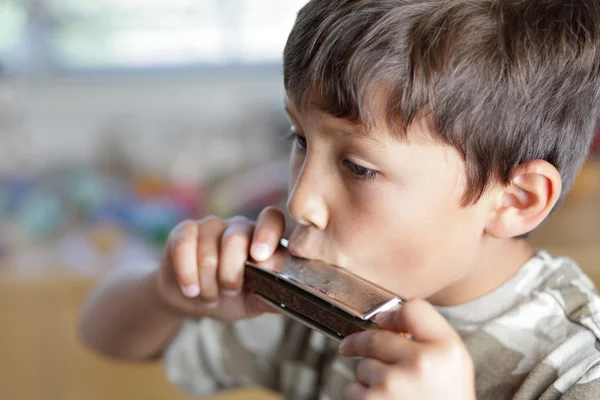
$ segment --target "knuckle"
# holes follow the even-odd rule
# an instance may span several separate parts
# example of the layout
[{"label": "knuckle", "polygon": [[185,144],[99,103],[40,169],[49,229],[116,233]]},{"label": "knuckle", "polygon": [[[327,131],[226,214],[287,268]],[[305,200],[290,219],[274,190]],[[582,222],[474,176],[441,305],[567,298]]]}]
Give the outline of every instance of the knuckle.
[{"label": "knuckle", "polygon": [[377,348],[378,339],[377,338],[378,334],[371,334],[366,340],[366,350],[367,354],[372,354]]},{"label": "knuckle", "polygon": [[386,339],[386,331],[381,331],[377,330],[372,332],[367,339],[366,346],[367,354],[376,354],[383,344],[385,344]]},{"label": "knuckle", "polygon": [[192,235],[197,226],[197,222],[190,220],[184,220],[175,226],[175,228],[171,231],[169,239],[172,240],[177,240],[182,237],[187,237]]},{"label": "knuckle", "polygon": [[357,376],[366,377],[371,375],[374,370],[375,372],[375,364],[376,364],[374,360],[370,358],[364,358],[357,364],[356,371]]},{"label": "knuckle", "polygon": [[365,358],[358,363],[356,367],[356,371],[357,375],[362,376],[366,375],[371,368],[372,363],[371,359]]},{"label": "knuckle", "polygon": [[262,241],[277,240],[281,237],[281,232],[276,226],[267,224],[265,226],[264,224],[259,226],[258,225],[255,235],[256,238]]},{"label": "knuckle", "polygon": [[212,309],[216,308],[219,304],[219,297],[217,296],[206,296],[200,298],[200,304],[198,304],[199,308],[206,310],[208,309]]},{"label": "knuckle", "polygon": [[223,247],[235,247],[240,246],[240,247],[244,246],[249,242],[250,236],[248,232],[243,230],[232,230],[234,231],[229,231],[224,234],[221,240]]},{"label": "knuckle", "polygon": [[198,284],[198,278],[195,271],[191,270],[180,263],[174,266],[174,272],[176,277],[177,287],[177,291],[180,291],[179,285],[182,285],[186,286],[190,284]]},{"label": "knuckle", "polygon": [[179,223],[176,227],[177,230],[184,231],[184,232],[194,228],[196,227],[197,223],[196,221],[189,219],[188,219]]},{"label": "knuckle", "polygon": [[175,254],[185,251],[195,246],[196,246],[196,240],[193,236],[187,235],[175,235],[171,240],[171,247]]},{"label": "knuckle", "polygon": [[212,303],[217,303],[219,299],[219,296],[218,291],[214,290],[205,289],[203,294],[202,292],[200,296],[199,296],[201,301],[205,303],[211,304]]},{"label": "knuckle", "polygon": [[220,226],[224,224],[224,221],[220,218],[213,215],[210,215],[203,218],[198,222],[203,225],[213,225]]},{"label": "knuckle", "polygon": [[205,302],[210,303],[218,301],[219,297],[219,291],[218,287],[214,281],[205,279],[204,282],[200,281],[201,287],[201,291],[199,297],[201,301]]},{"label": "knuckle", "polygon": [[227,220],[227,224],[230,225],[236,225],[238,224],[249,225],[253,224],[253,221],[252,221],[248,218],[244,216],[237,215],[232,217]]},{"label": "knuckle", "polygon": [[207,255],[199,255],[198,260],[198,265],[199,269],[204,270],[216,270],[218,265],[218,258],[213,255],[209,255],[205,254]]},{"label": "knuckle", "polygon": [[212,232],[216,231],[221,230],[226,226],[226,222],[220,218],[211,215],[201,219],[197,222],[199,234],[203,232]]},{"label": "knuckle", "polygon": [[220,276],[220,280],[223,286],[227,287],[229,289],[237,289],[240,284],[242,280],[242,270],[240,269],[241,270],[230,273],[226,274],[221,274]]},{"label": "knuckle", "polygon": [[274,222],[276,227],[281,228],[285,227],[285,216],[283,212],[278,208],[274,206],[266,208],[262,214],[263,220],[266,220]]}]

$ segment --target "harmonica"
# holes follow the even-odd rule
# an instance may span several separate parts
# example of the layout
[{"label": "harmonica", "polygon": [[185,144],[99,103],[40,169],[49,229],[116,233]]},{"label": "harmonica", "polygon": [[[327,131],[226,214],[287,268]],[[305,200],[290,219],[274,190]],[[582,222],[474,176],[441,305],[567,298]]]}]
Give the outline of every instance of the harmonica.
[{"label": "harmonica", "polygon": [[282,244],[271,258],[262,262],[247,260],[244,275],[244,287],[253,292],[263,301],[283,314],[335,340],[339,341],[352,334],[377,327],[375,319],[378,314],[395,309],[401,305],[402,299],[385,289],[352,273],[345,269],[318,261],[302,259],[291,255],[286,248],[287,241],[282,240]]}]

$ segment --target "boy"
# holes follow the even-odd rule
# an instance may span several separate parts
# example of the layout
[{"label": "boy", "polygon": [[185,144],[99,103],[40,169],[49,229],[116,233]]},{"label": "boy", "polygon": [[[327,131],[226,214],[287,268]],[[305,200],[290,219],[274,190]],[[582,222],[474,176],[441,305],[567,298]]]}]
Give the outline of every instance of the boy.
[{"label": "boy", "polygon": [[398,311],[386,314],[377,321],[381,329],[353,335],[338,346],[322,336],[271,312],[242,288],[242,268],[248,255],[260,261],[271,255],[284,231],[284,214],[273,207],[263,211],[256,222],[237,217],[225,221],[214,217],[182,223],[171,233],[160,268],[117,271],[93,293],[82,318],[81,333],[89,347],[115,357],[136,360],[163,357],[169,377],[187,391],[198,395],[228,387],[257,383],[283,392],[287,398],[408,399],[600,399],[600,300],[592,283],[571,260],[532,250],[525,237],[545,219],[566,194],[590,148],[600,95],[600,1],[576,0],[313,0],[301,10],[287,43],[284,58],[284,77],[293,143],[288,211],[294,222],[288,242],[291,254],[342,266],[408,299]]}]

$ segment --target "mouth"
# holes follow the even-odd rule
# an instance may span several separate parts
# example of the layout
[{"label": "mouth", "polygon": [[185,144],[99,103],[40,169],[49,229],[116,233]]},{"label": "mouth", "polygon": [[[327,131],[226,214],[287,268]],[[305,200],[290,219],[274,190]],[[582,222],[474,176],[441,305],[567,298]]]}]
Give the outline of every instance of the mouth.
[{"label": "mouth", "polygon": [[287,249],[290,255],[294,257],[323,263],[340,266],[333,261],[337,258],[326,257],[331,252],[323,252],[324,248],[314,243],[324,244],[322,240],[317,239],[316,237],[307,235],[305,231],[295,230],[287,241]]},{"label": "mouth", "polygon": [[301,251],[298,247],[291,244],[288,244],[288,245],[287,249],[290,254],[295,257],[305,259],[313,259],[305,254],[305,252]]},{"label": "mouth", "polygon": [[287,248],[289,253],[294,257],[302,259],[309,260],[331,265],[338,265],[333,262],[321,257],[315,256],[306,251],[306,247],[290,243]]},{"label": "mouth", "polygon": [[290,254],[294,257],[310,260],[319,261],[324,261],[321,257],[317,257],[317,254],[315,254],[315,247],[310,244],[315,242],[314,240],[310,240],[305,229],[295,229],[291,235],[287,242],[287,249]]}]

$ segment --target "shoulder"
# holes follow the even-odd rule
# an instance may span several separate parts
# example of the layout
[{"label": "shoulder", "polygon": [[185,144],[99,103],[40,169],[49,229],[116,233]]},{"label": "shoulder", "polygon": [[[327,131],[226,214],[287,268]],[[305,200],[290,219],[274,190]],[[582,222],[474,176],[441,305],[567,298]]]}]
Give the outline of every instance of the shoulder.
[{"label": "shoulder", "polygon": [[523,397],[516,396],[517,399],[539,398],[543,392],[542,398],[570,399],[600,399],[600,297],[593,283],[574,261],[565,257],[554,257],[543,251],[537,254],[543,260],[544,270],[540,277],[540,284],[532,295],[532,302],[546,303],[556,316],[552,318],[543,318],[543,325],[538,325],[540,335],[554,337],[555,344],[548,343],[550,350],[537,366],[528,375],[519,392]]},{"label": "shoulder", "polygon": [[588,329],[598,338],[600,338],[600,296],[593,282],[581,269],[576,262],[567,257],[555,257],[544,251],[540,251],[537,256],[541,258],[546,269],[542,283],[536,292],[536,297],[543,297],[547,296],[552,299],[561,310],[564,315],[570,322]]}]

